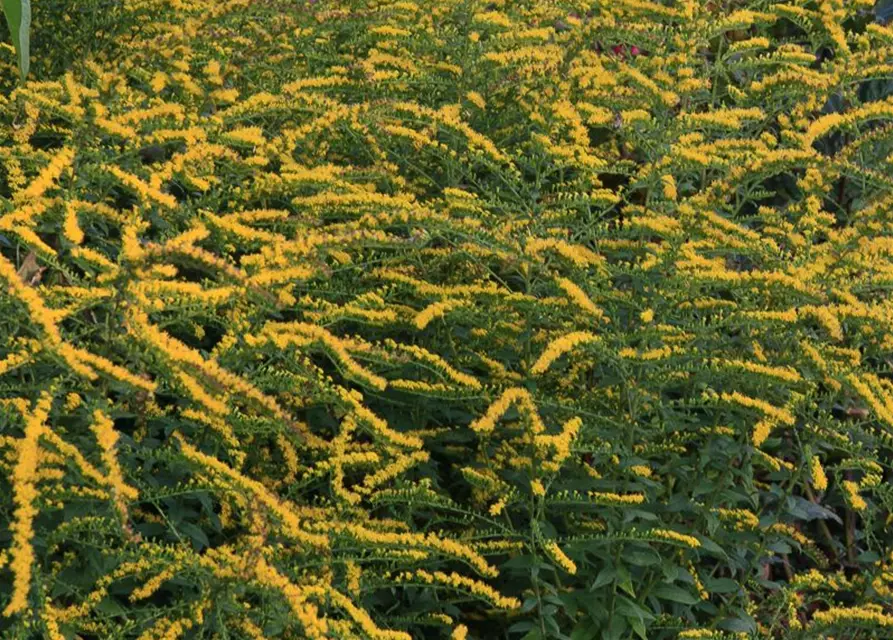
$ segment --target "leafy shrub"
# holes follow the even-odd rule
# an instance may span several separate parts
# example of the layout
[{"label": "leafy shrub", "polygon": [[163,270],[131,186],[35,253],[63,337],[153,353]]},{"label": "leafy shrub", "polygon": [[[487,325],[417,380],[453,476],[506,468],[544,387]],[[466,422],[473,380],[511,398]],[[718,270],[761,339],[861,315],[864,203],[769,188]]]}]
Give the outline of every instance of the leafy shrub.
[{"label": "leafy shrub", "polygon": [[889,77],[893,32],[877,21],[870,2],[539,2],[405,1],[315,3],[142,0],[124,8],[153,15],[117,61],[84,60],[83,69],[17,89],[3,102],[0,332],[3,471],[0,489],[0,631],[9,638],[309,637],[314,638],[882,638],[893,628],[890,467],[893,240]]}]

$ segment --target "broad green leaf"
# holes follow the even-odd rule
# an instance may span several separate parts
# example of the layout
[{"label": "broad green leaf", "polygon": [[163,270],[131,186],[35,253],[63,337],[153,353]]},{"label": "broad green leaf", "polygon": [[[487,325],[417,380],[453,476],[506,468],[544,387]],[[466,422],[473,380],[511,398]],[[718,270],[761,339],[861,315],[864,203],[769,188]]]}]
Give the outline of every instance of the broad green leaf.
[{"label": "broad green leaf", "polygon": [[654,550],[647,547],[629,547],[624,549],[622,556],[629,564],[637,566],[652,566],[660,563],[661,559],[660,555]]},{"label": "broad green leaf", "polygon": [[658,598],[688,605],[692,605],[699,602],[699,598],[696,597],[688,591],[679,587],[674,585],[665,584],[657,587],[652,593]]},{"label": "broad green leaf", "polygon": [[522,640],[543,640],[542,634],[539,628],[535,627],[529,631],[525,636],[523,636]]},{"label": "broad green leaf", "polygon": [[617,565],[617,572],[618,576],[617,583],[620,588],[632,597],[636,596],[632,578],[625,566],[621,565]]},{"label": "broad green leaf", "polygon": [[575,627],[570,636],[570,640],[590,640],[599,636],[599,627],[587,621],[581,621]]},{"label": "broad green leaf", "polygon": [[16,49],[21,80],[25,79],[28,74],[30,66],[30,39],[31,9],[30,0],[3,0],[3,10],[8,24],[15,49]]},{"label": "broad green leaf", "polygon": [[722,629],[734,632],[750,634],[756,633],[757,629],[756,621],[753,618],[742,612],[739,618],[723,620],[718,626]]},{"label": "broad green leaf", "polygon": [[647,640],[647,634],[645,625],[643,621],[639,619],[633,618],[626,618],[636,635],[643,640]]},{"label": "broad green leaf", "polygon": [[647,608],[635,601],[618,593],[616,600],[616,611],[630,619],[637,619],[646,622],[652,622],[655,618]]},{"label": "broad green leaf", "polygon": [[618,640],[623,637],[624,632],[626,632],[628,625],[626,618],[617,614],[611,620],[608,629],[604,630],[602,636],[603,640]]},{"label": "broad green leaf", "polygon": [[741,585],[736,581],[729,578],[721,578],[713,579],[707,578],[705,581],[705,587],[708,592],[713,593],[733,593],[741,589]]},{"label": "broad green leaf", "polygon": [[529,631],[535,627],[534,623],[528,620],[524,620],[516,623],[512,625],[508,628],[508,633],[521,633]]},{"label": "broad green leaf", "polygon": [[613,567],[610,566],[603,569],[598,575],[595,580],[590,586],[590,591],[593,591],[613,581],[617,575],[617,570]]}]

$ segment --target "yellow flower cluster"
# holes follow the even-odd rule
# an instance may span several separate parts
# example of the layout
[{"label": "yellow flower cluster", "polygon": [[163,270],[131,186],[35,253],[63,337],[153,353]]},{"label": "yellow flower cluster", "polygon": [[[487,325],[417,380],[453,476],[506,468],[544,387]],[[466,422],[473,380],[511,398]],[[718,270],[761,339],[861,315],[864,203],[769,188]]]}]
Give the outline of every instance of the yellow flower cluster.
[{"label": "yellow flower cluster", "polygon": [[545,429],[537,412],[533,398],[527,390],[522,388],[510,388],[501,394],[499,398],[489,406],[485,414],[471,423],[470,428],[477,433],[488,434],[494,430],[497,422],[513,404],[517,404],[527,415],[531,422],[531,428],[534,433],[541,433]]},{"label": "yellow flower cluster", "polygon": [[694,549],[701,547],[701,542],[693,536],[679,533],[675,531],[664,529],[651,529],[647,531],[648,536],[672,542],[678,542],[687,547]]},{"label": "yellow flower cluster", "polygon": [[547,556],[566,572],[573,575],[577,572],[577,566],[561,549],[554,541],[546,541],[543,545],[543,549]]},{"label": "yellow flower cluster", "polygon": [[414,319],[414,324],[417,329],[422,330],[426,328],[433,320],[444,317],[449,312],[468,305],[468,301],[456,299],[437,302],[430,305],[417,314]]},{"label": "yellow flower cluster", "polygon": [[809,462],[810,476],[813,487],[818,491],[825,491],[828,487],[828,480],[820,459],[814,455]]},{"label": "yellow flower cluster", "polygon": [[571,445],[584,423],[578,416],[569,420],[563,425],[560,433],[554,435],[536,434],[533,439],[537,452],[543,459],[541,463],[543,470],[554,473],[558,471],[571,454]]},{"label": "yellow flower cluster", "polygon": [[865,500],[859,493],[859,487],[858,483],[848,480],[846,480],[841,483],[846,498],[851,507],[857,511],[864,511],[868,506]]},{"label": "yellow flower cluster", "polygon": [[483,598],[497,607],[510,610],[519,607],[520,603],[517,599],[504,597],[484,583],[455,573],[447,573],[439,571],[429,571],[420,569],[410,573],[406,573],[398,576],[398,580],[417,580],[429,584],[439,584],[451,586],[466,592]]},{"label": "yellow flower cluster", "polygon": [[146,183],[138,177],[119,168],[113,165],[105,168],[109,173],[120,181],[125,186],[134,191],[141,199],[146,204],[156,203],[169,208],[174,208],[178,205],[175,198],[169,194],[162,192]]},{"label": "yellow flower cluster", "polygon": [[581,331],[567,334],[556,339],[550,342],[537,360],[530,369],[531,375],[541,375],[547,371],[553,363],[563,355],[582,345],[594,343],[599,341],[599,337],[589,332]]},{"label": "yellow flower cluster", "polygon": [[114,424],[110,418],[97,409],[92,416],[94,421],[91,427],[101,448],[103,461],[108,473],[108,484],[112,492],[115,505],[123,521],[127,519],[127,500],[134,500],[138,498],[138,491],[124,482],[123,473],[115,452],[115,447],[118,440],[118,435],[114,428]]},{"label": "yellow flower cluster", "polygon": [[44,168],[33,182],[26,188],[17,194],[17,200],[27,203],[30,203],[44,196],[45,194],[62,175],[65,170],[71,167],[75,156],[75,150],[68,148],[62,148],[52,159],[48,165]]},{"label": "yellow flower cluster", "polygon": [[813,617],[815,626],[821,626],[844,625],[850,623],[880,627],[893,627],[893,615],[884,613],[880,608],[867,605],[860,607],[832,607],[824,611],[816,612]]},{"label": "yellow flower cluster", "polygon": [[11,597],[2,613],[5,617],[27,610],[28,598],[31,586],[32,565],[36,559],[31,542],[33,535],[33,522],[38,513],[35,503],[38,496],[36,481],[39,452],[39,438],[46,428],[46,422],[53,398],[51,394],[44,393],[30,412],[25,415],[25,428],[23,437],[16,445],[16,463],[13,472],[13,498],[15,509],[10,527],[12,534],[12,548],[9,566],[14,576]]}]

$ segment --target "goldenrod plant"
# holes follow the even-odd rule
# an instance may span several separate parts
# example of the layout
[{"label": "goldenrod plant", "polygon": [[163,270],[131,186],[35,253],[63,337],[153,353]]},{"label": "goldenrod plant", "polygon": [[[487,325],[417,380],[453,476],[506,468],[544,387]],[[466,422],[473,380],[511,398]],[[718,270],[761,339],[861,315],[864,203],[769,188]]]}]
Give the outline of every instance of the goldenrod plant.
[{"label": "goldenrod plant", "polygon": [[[14,87],[19,62],[8,50],[0,59],[0,225],[0,637],[14,639],[334,638],[494,640],[893,638],[893,455],[893,32],[872,0],[131,0],[121,4],[116,52],[49,48],[28,81]],[[65,19],[46,12],[34,40]]]}]

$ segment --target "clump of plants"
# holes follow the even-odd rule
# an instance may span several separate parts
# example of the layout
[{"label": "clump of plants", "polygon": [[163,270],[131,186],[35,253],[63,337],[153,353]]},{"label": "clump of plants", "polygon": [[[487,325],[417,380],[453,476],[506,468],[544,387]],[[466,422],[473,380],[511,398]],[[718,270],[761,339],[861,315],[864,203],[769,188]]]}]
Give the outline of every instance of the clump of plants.
[{"label": "clump of plants", "polygon": [[[0,635],[11,638],[436,638],[585,639],[884,638],[893,630],[890,463],[893,426],[893,223],[890,73],[893,33],[870,1],[543,1],[289,2],[139,0],[117,6],[130,40],[113,39],[115,55],[61,46],[36,57],[31,76],[0,100]],[[10,48],[0,66],[13,83],[19,62]]]}]

